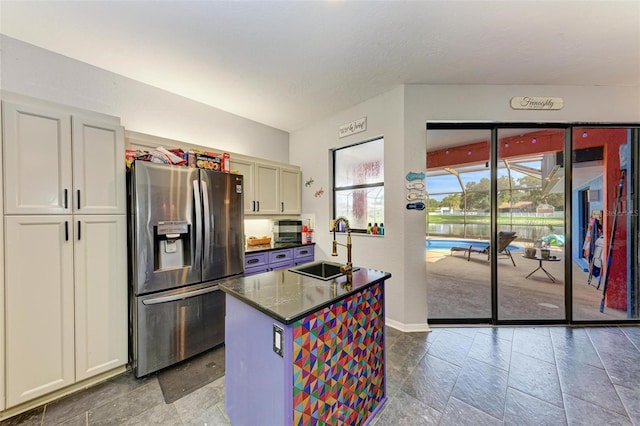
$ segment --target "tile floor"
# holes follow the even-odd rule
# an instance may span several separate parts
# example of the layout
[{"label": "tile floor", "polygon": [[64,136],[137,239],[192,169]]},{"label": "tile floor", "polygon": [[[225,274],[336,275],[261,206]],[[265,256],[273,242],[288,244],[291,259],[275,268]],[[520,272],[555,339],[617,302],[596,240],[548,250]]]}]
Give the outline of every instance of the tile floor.
[{"label": "tile floor", "polygon": [[[388,403],[372,422],[374,426],[398,425],[565,425],[640,425],[640,327],[612,327],[578,328],[557,327],[479,328],[435,328],[429,333],[404,333],[387,328],[387,351]],[[125,374],[102,384],[5,421],[0,425],[230,425],[224,411],[224,377],[170,404],[165,404],[156,376],[152,375],[142,380],[135,380],[131,374]],[[263,426],[271,426],[266,420]]]}]

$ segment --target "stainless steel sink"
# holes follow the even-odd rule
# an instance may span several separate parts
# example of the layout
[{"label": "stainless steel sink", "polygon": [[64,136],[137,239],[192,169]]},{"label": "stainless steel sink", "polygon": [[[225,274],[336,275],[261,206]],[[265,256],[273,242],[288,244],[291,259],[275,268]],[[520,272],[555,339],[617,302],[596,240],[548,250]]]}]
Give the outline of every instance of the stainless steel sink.
[{"label": "stainless steel sink", "polygon": [[[309,264],[305,264],[294,268],[289,269],[289,271],[326,281],[339,277],[346,274],[339,269],[343,266],[342,264],[330,262],[321,261]],[[354,271],[360,268],[353,268]]]}]

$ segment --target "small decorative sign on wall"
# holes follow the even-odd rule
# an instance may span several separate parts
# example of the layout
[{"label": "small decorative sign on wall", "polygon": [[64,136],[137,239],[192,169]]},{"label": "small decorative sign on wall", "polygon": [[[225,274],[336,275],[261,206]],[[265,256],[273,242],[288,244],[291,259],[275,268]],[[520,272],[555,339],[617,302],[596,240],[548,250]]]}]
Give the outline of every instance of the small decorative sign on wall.
[{"label": "small decorative sign on wall", "polygon": [[559,110],[563,108],[564,101],[563,98],[557,97],[515,97],[511,98],[510,104],[512,109],[521,110]]},{"label": "small decorative sign on wall", "polygon": [[339,126],[339,138],[345,137],[354,134],[362,132],[366,130],[366,117],[361,118],[346,124]]}]

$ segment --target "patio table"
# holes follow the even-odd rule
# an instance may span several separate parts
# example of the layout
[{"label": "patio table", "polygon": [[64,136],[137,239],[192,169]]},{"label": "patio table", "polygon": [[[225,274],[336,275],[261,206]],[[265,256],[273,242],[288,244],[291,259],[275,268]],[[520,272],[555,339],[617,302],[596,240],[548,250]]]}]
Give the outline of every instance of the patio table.
[{"label": "patio table", "polygon": [[534,273],[539,270],[542,270],[549,278],[554,284],[556,281],[555,277],[544,268],[543,262],[557,262],[562,260],[554,256],[548,258],[544,258],[539,255],[534,256],[522,256],[523,258],[531,260],[535,260],[539,261],[539,266],[525,277],[528,278]]}]

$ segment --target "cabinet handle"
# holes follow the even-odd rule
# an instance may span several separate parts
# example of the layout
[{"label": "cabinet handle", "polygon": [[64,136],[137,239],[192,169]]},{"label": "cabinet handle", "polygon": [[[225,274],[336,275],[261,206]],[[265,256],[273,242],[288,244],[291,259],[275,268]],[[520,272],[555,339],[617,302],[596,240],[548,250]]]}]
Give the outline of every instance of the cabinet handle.
[{"label": "cabinet handle", "polygon": [[259,201],[256,202],[257,206],[257,210],[255,211],[259,211]]},{"label": "cabinet handle", "polygon": [[255,258],[254,259],[250,259],[246,261],[248,262],[246,263],[251,264],[259,262],[259,259]]},{"label": "cabinet handle", "polygon": [[303,254],[308,254],[308,251],[307,250],[303,250],[298,253],[302,255]]},{"label": "cabinet handle", "polygon": [[252,201],[253,204],[252,211],[254,211],[255,213],[256,209],[256,202],[254,201]]},{"label": "cabinet handle", "polygon": [[281,202],[281,212],[284,212],[284,202]]},{"label": "cabinet handle", "polygon": [[68,227],[68,221],[65,221],[65,241],[68,241],[69,240]]},{"label": "cabinet handle", "polygon": [[77,229],[78,235],[78,241],[82,240],[81,239],[81,221],[78,221],[78,231]]},{"label": "cabinet handle", "polygon": [[81,198],[80,191],[78,188],[77,193],[77,208],[80,209],[81,203]]},{"label": "cabinet handle", "polygon": [[66,189],[64,189],[64,209],[67,209],[68,207],[68,190]]},{"label": "cabinet handle", "polygon": [[277,255],[276,256],[277,259],[285,258],[286,256],[286,254],[279,254]]}]

